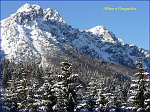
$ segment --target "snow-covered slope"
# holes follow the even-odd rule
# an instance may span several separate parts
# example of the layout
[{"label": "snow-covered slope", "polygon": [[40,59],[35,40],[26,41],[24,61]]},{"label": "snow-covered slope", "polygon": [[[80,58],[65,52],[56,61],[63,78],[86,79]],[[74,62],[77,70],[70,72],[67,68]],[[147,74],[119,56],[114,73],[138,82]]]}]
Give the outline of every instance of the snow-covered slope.
[{"label": "snow-covered slope", "polygon": [[117,38],[113,33],[108,30],[103,26],[97,26],[91,29],[83,31],[73,28],[65,22],[58,12],[54,10],[50,9],[42,9],[39,5],[34,5],[26,4],[19,8],[16,13],[5,19],[1,21],[1,36],[2,40],[1,43],[2,49],[6,55],[6,58],[11,59],[18,61],[36,60],[37,63],[45,65],[47,61],[48,57],[55,57],[62,56],[66,53],[68,53],[67,48],[71,48],[75,49],[81,53],[88,55],[89,57],[96,58],[103,60],[108,61],[130,67],[134,67],[134,62],[139,54],[143,59],[144,67],[148,67],[148,60],[149,54],[147,50],[141,49],[134,45],[125,44],[122,40]]}]

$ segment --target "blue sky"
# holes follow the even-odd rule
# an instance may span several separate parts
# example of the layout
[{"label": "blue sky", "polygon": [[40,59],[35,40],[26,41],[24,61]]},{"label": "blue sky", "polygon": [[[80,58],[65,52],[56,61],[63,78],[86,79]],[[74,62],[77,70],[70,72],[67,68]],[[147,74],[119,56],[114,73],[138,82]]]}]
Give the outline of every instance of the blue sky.
[{"label": "blue sky", "polygon": [[[1,19],[3,19],[7,17],[11,14],[16,12],[16,10],[24,4],[27,3],[40,5],[43,8],[51,8],[57,10],[65,20],[70,25],[75,28],[84,29],[89,29],[93,27],[98,25],[102,25],[106,27],[107,29],[111,31],[118,37],[123,39],[126,43],[133,44],[146,49],[149,49],[149,5],[148,1],[135,1],[137,2],[129,1],[100,1],[49,1],[20,1],[1,1]],[[102,9],[105,7],[134,7],[138,9],[135,11],[106,11]]]}]

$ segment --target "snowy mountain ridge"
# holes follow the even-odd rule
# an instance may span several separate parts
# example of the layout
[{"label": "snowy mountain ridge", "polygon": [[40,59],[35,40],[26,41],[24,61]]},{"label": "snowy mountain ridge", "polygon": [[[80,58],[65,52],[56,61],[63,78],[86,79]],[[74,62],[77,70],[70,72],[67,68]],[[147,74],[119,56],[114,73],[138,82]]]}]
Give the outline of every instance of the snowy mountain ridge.
[{"label": "snowy mountain ridge", "polygon": [[1,39],[2,39],[1,43],[2,49],[6,55],[6,58],[11,59],[18,61],[24,61],[31,60],[35,59],[37,63],[44,65],[47,61],[48,57],[60,57],[69,52],[67,49],[71,48],[75,49],[79,52],[93,58],[97,58],[102,60],[111,62],[123,65],[129,67],[134,68],[134,63],[139,54],[143,59],[143,63],[145,67],[148,67],[148,63],[149,53],[147,50],[140,48],[134,45],[130,45],[125,43],[120,39],[117,38],[112,32],[108,30],[103,26],[97,26],[91,29],[83,31],[73,28],[67,24],[57,11],[50,9],[42,9],[40,6],[36,5],[25,4],[22,7],[18,9],[16,13],[5,19],[1,21]]}]

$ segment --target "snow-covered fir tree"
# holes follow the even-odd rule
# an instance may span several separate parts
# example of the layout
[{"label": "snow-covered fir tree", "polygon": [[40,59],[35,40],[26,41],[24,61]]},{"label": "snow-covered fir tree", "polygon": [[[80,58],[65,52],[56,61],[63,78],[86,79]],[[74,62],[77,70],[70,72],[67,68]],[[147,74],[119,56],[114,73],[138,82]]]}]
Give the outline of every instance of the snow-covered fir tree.
[{"label": "snow-covered fir tree", "polygon": [[122,112],[123,109],[122,108],[123,104],[122,106],[123,98],[121,94],[121,90],[116,90],[115,92],[114,90],[113,97],[111,104],[111,110],[117,112]]},{"label": "snow-covered fir tree", "polygon": [[4,89],[8,87],[9,84],[8,83],[9,80],[11,80],[11,76],[13,71],[13,63],[12,65],[13,62],[6,59],[6,60],[3,61],[2,68],[2,72],[1,70],[2,75],[1,76],[2,80],[1,84],[2,82],[2,86]]},{"label": "snow-covered fir tree", "polygon": [[53,107],[56,103],[56,96],[54,95],[54,91],[53,87],[51,83],[52,83],[52,81],[51,74],[53,73],[51,73],[47,71],[47,72],[43,78],[44,78],[44,84],[40,87],[42,90],[42,101],[40,106],[42,106],[39,108],[43,110],[41,111],[47,111],[48,112],[53,110]]},{"label": "snow-covered fir tree", "polygon": [[92,78],[91,79],[88,85],[86,93],[87,97],[86,95],[86,110],[89,111],[96,111],[98,109],[97,102],[97,95],[98,95],[97,91],[97,87],[95,82],[97,81]]},{"label": "snow-covered fir tree", "polygon": [[27,102],[28,88],[29,90],[28,86],[28,82],[27,77],[28,73],[24,70],[23,69],[22,75],[22,79],[18,81],[17,91],[18,95],[18,103],[17,101],[18,106],[18,110],[21,111],[27,111],[27,106],[28,102]]},{"label": "snow-covered fir tree", "polygon": [[57,98],[57,102],[55,106],[52,108],[55,110],[70,111],[74,111],[76,107],[77,99],[76,88],[77,84],[76,86],[76,80],[78,76],[77,74],[72,74],[72,64],[66,61],[61,63],[62,74],[58,75],[58,79],[59,81],[55,84],[54,85],[55,94]]},{"label": "snow-covered fir tree", "polygon": [[149,100],[150,102],[148,95],[149,97],[149,73],[145,72],[145,70],[142,65],[142,59],[140,58],[138,58],[137,62],[136,60],[136,65],[137,73],[134,74],[134,78],[132,80],[131,89],[130,87],[129,93],[129,97],[128,101],[129,105],[128,106],[128,110],[141,111],[148,111],[150,109],[149,106]]},{"label": "snow-covered fir tree", "polygon": [[37,112],[38,106],[35,99],[34,94],[35,96],[34,91],[34,90],[30,85],[28,88],[27,97],[27,101],[26,110],[29,112]]},{"label": "snow-covered fir tree", "polygon": [[16,81],[17,77],[16,79],[17,72],[16,74],[16,70],[13,66],[12,70],[13,68],[13,72],[11,74],[11,78],[8,82],[7,81],[8,85],[7,89],[4,89],[3,94],[3,99],[2,97],[3,102],[2,109],[3,107],[3,111],[9,111],[16,112],[18,110],[17,99],[17,94],[18,96],[16,89],[17,91],[17,79]]},{"label": "snow-covered fir tree", "polygon": [[107,88],[106,87],[104,83],[105,81],[104,80],[106,79],[102,78],[101,77],[102,81],[100,83],[100,88],[98,90],[98,97],[97,101],[98,107],[98,111],[102,111],[105,112],[107,109],[108,97],[106,93]]}]

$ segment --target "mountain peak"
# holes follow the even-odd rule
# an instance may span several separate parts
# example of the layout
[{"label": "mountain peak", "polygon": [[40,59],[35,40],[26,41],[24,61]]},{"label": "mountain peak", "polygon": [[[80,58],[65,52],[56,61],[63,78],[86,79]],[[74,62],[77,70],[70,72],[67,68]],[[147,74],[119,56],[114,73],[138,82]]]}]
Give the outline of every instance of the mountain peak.
[{"label": "mountain peak", "polygon": [[101,36],[105,33],[109,31],[103,26],[96,26],[88,30],[91,32],[96,35]]},{"label": "mountain peak", "polygon": [[18,9],[17,12],[31,12],[37,10],[35,11],[42,10],[40,7],[40,6],[33,4],[34,5],[28,4],[27,3],[25,4]]},{"label": "mountain peak", "polygon": [[99,30],[101,29],[106,30],[107,30],[104,26],[96,26],[92,28]]},{"label": "mountain peak", "polygon": [[103,40],[104,38],[104,41],[112,43],[118,43],[119,41],[117,37],[116,39],[116,37],[112,32],[108,30],[103,26],[96,26],[88,30],[90,32],[93,34],[98,36],[102,38]]},{"label": "mountain peak", "polygon": [[5,21],[9,21],[4,23],[6,23],[10,22],[11,24],[16,23],[22,25],[20,24],[25,24],[30,21],[33,21],[37,19],[42,19],[48,21],[48,20],[52,20],[65,23],[65,22],[58,12],[55,10],[49,8],[45,9],[42,9],[39,5],[33,4],[34,5],[28,4],[27,3],[25,4],[18,9],[16,13],[12,14],[11,16],[6,19],[3,20],[3,22]]},{"label": "mountain peak", "polygon": [[17,13],[19,13],[20,14],[21,12],[21,16],[24,15],[25,17],[25,18],[29,16],[34,19],[35,18],[39,18],[45,19],[49,20],[47,19],[55,20],[61,22],[65,22],[58,12],[55,10],[49,8],[45,9],[43,9],[39,6],[34,4],[33,5],[29,4],[24,4],[24,5],[20,7],[17,11]]}]

